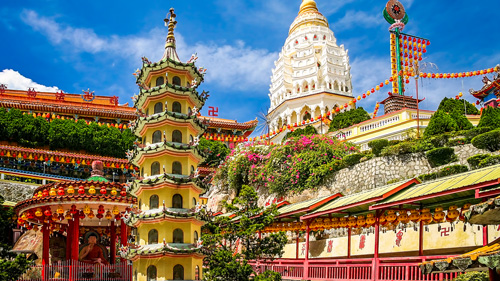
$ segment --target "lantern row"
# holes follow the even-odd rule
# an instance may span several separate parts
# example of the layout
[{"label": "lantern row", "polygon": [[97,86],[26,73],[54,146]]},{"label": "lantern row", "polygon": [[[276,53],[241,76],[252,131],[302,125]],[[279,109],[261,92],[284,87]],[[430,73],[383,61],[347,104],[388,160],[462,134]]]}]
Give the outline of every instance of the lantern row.
[{"label": "lantern row", "polygon": [[[465,221],[464,213],[470,208],[471,204],[467,203],[459,211],[456,205],[450,206],[446,213],[442,207],[437,207],[432,214],[429,208],[424,208],[420,210],[415,209],[408,212],[408,210],[388,210],[386,214],[382,214],[379,218],[379,224],[386,227],[393,226],[398,226],[399,224],[418,223],[422,221],[425,226],[432,223],[455,222],[458,220]],[[337,218],[338,217],[328,218],[316,218],[310,225],[310,229],[314,231],[320,230],[340,228],[363,228],[372,227],[376,222],[376,218],[374,213],[370,213],[365,216],[362,215]],[[284,231],[302,231],[306,230],[306,221],[296,222],[274,223],[264,229],[264,233]]]},{"label": "lantern row", "polygon": [[[44,118],[48,121],[56,119],[67,120],[73,120],[76,122],[75,123],[79,121],[80,120],[78,119],[62,116],[48,113],[34,113],[32,114],[34,118],[40,117]],[[126,124],[122,124],[102,122],[93,122],[97,124],[97,125],[102,126],[113,127],[124,130],[128,128]],[[85,121],[87,125],[91,125],[93,121],[88,121],[83,119],[79,119],[84,120]],[[23,115],[28,114],[30,113],[23,112]]]},{"label": "lantern row", "polygon": [[419,77],[426,78],[444,79],[457,78],[463,78],[484,75],[488,73],[498,72],[500,70],[500,66],[495,66],[497,67],[480,70],[466,72],[454,73],[420,73]]}]

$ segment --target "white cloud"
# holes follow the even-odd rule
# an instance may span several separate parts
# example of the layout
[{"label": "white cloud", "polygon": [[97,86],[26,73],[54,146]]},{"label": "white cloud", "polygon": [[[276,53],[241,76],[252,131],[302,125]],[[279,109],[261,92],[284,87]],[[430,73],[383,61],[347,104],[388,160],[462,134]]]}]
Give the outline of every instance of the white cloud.
[{"label": "white cloud", "polygon": [[344,16],[332,25],[335,28],[341,30],[349,29],[358,26],[368,28],[380,25],[384,23],[384,19],[377,13],[369,13],[361,11],[348,10]]},{"label": "white cloud", "polygon": [[10,69],[4,69],[0,74],[0,84],[6,84],[8,89],[19,90],[28,90],[28,88],[33,88],[37,91],[42,92],[56,92],[60,90],[58,87],[53,86],[51,87],[39,84],[28,78],[24,76],[17,71]]},{"label": "white cloud", "polygon": [[[153,61],[158,61],[161,57],[167,30],[158,28],[153,29],[149,33],[142,36],[100,36],[91,29],[83,28],[77,28],[61,24],[50,18],[40,16],[35,11],[27,10],[20,15],[23,21],[37,31],[46,36],[53,45],[61,46],[69,52],[99,54],[105,53],[107,56],[124,58],[129,61],[131,65],[138,65],[141,56],[148,56]],[[214,42],[205,43],[198,43],[192,46],[187,45],[181,34],[176,33],[177,47],[181,59],[190,58],[191,54],[197,52],[199,57],[198,66],[203,66],[208,69],[206,81],[213,84],[240,90],[246,90],[256,87],[267,86],[274,60],[277,59],[277,53],[272,53],[265,49],[255,49],[245,45],[244,41],[239,41],[232,45],[228,44],[220,45]]]}]

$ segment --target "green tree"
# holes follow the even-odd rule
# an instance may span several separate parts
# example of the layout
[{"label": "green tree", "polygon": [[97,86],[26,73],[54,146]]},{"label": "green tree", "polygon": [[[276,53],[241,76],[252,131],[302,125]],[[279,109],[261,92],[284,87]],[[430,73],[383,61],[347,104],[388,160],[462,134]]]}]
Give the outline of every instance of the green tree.
[{"label": "green tree", "polygon": [[424,137],[427,137],[440,134],[447,132],[458,131],[458,126],[456,122],[449,113],[444,111],[438,110],[432,116],[427,127],[424,132]]},{"label": "green tree", "polygon": [[358,107],[358,108],[343,112],[335,115],[332,120],[330,124],[329,131],[330,132],[342,129],[362,122],[371,119],[369,114],[362,107]]},{"label": "green tree", "polygon": [[307,136],[317,134],[317,131],[313,126],[309,125],[304,128],[300,128],[293,131],[294,132],[289,132],[285,135],[284,140],[289,139],[287,138],[297,137],[303,135]]},{"label": "green tree", "polygon": [[[0,280],[12,281],[17,280],[19,276],[25,272],[30,266],[30,262],[26,258],[24,255],[17,255],[8,251],[12,248],[11,247],[8,235],[2,235],[0,238]],[[13,225],[14,212],[12,207],[6,208],[2,206],[4,201],[4,200],[0,195],[0,208],[3,208],[0,212],[0,229],[1,233],[9,233]]]},{"label": "green tree", "polygon": [[287,238],[285,232],[274,233],[267,235],[260,235],[260,231],[272,223],[277,212],[275,206],[267,208],[257,206],[258,197],[255,189],[247,185],[243,185],[239,196],[234,199],[232,203],[225,202],[226,210],[235,216],[218,216],[214,218],[207,216],[210,220],[206,226],[202,237],[204,253],[209,267],[208,272],[204,275],[204,280],[210,281],[215,280],[235,280],[242,281],[251,280],[251,274],[259,275],[254,272],[248,262],[254,260],[271,260],[282,255],[284,246],[287,242]]},{"label": "green tree", "polygon": [[457,125],[458,130],[469,130],[475,127],[472,124],[462,112],[455,109],[450,114],[451,118],[454,120]]},{"label": "green tree", "polygon": [[208,154],[208,157],[204,160],[203,164],[213,167],[217,166],[222,162],[220,161],[225,161],[226,157],[230,153],[230,149],[222,142],[217,141],[209,140],[202,138],[199,142],[198,149]]},{"label": "green tree", "polygon": [[483,111],[479,122],[478,127],[490,127],[494,129],[496,128],[500,128],[500,108],[494,108],[490,106],[489,106],[482,110]]},{"label": "green tree", "polygon": [[479,114],[479,110],[472,104],[465,100],[461,99],[458,100],[453,98],[447,98],[445,97],[440,103],[439,107],[438,105],[438,110],[442,110],[442,111],[450,113],[454,111],[457,111],[461,113],[461,114],[465,114],[465,108],[466,110],[467,115],[477,115]]}]

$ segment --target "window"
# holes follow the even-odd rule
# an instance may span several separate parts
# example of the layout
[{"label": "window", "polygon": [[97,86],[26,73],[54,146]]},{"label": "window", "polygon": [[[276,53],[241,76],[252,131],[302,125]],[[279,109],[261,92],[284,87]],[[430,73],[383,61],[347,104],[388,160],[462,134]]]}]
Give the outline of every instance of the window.
[{"label": "window", "polygon": [[195,198],[193,197],[192,201],[193,205],[194,208],[197,204],[197,202]]},{"label": "window", "polygon": [[176,130],[172,132],[172,142],[175,142],[182,143],[182,135],[181,131],[177,130]]},{"label": "window", "polygon": [[159,102],[155,104],[154,107],[154,114],[160,113],[163,112],[163,103],[161,102]]},{"label": "window", "polygon": [[162,136],[161,131],[158,130],[154,132],[152,136],[152,143],[158,143],[162,141]]},{"label": "window", "polygon": [[139,199],[139,209],[142,210],[142,199]]},{"label": "window", "polygon": [[173,161],[172,168],[172,174],[181,175],[182,173],[182,164],[179,162],[175,161],[174,163]]},{"label": "window", "polygon": [[147,268],[147,281],[156,281],[157,279],[157,270],[155,266],[153,265],[152,265]]},{"label": "window", "polygon": [[173,243],[184,243],[183,236],[183,231],[180,229],[175,229],[173,233]]},{"label": "window", "polygon": [[192,135],[190,135],[189,139],[189,143],[192,144],[194,143],[194,139]]},{"label": "window", "polygon": [[164,80],[165,81],[163,76],[161,76],[157,78],[156,81],[156,86],[160,86],[164,84]]},{"label": "window", "polygon": [[181,84],[181,80],[178,76],[174,76],[172,82],[174,85],[180,86]]},{"label": "window", "polygon": [[151,209],[155,209],[159,208],[159,199],[158,195],[152,195],[150,198],[149,204],[150,208]]},{"label": "window", "polygon": [[311,118],[311,114],[307,112],[306,112],[303,117],[303,121],[310,120]]},{"label": "window", "polygon": [[184,270],[183,266],[178,264],[179,265],[175,265],[173,271],[173,279],[176,280],[184,280]]},{"label": "window", "polygon": [[140,174],[143,178],[144,176],[144,168],[145,167],[141,168],[141,174]]},{"label": "window", "polygon": [[193,176],[195,172],[195,169],[193,165],[191,165],[191,171],[190,171]]},{"label": "window", "polygon": [[193,236],[194,238],[193,239],[195,244],[196,244],[199,238],[198,236],[198,232],[196,231],[194,231],[194,235]]},{"label": "window", "polygon": [[199,266],[196,266],[195,269],[195,280],[200,280],[200,273]]},{"label": "window", "polygon": [[191,115],[192,114],[192,110],[191,107],[188,107],[188,115]]},{"label": "window", "polygon": [[149,231],[148,236],[148,243],[149,245],[154,244],[158,244],[158,231],[155,229],[153,229]]},{"label": "window", "polygon": [[172,208],[183,208],[182,197],[180,194],[176,194],[173,196],[172,203]]},{"label": "window", "polygon": [[151,164],[151,173],[152,177],[154,175],[159,175],[160,173],[160,164],[159,162],[155,162]]},{"label": "window", "polygon": [[178,102],[173,102],[172,108],[172,112],[182,113],[181,106],[182,105]]}]

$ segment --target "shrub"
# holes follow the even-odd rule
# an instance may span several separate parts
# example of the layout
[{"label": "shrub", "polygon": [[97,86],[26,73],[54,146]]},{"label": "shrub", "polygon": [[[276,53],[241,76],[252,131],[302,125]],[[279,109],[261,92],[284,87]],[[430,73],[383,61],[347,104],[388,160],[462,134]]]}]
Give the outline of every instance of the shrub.
[{"label": "shrub", "polygon": [[469,164],[471,168],[471,169],[475,169],[479,168],[479,163],[483,160],[491,156],[490,154],[477,154],[473,156],[472,156],[467,159],[467,161]]},{"label": "shrub", "polygon": [[372,152],[375,156],[379,156],[383,148],[389,145],[389,141],[385,139],[377,139],[379,140],[374,140],[369,142],[368,145],[372,150]]},{"label": "shrub", "polygon": [[281,281],[282,279],[281,274],[280,274],[277,272],[269,270],[267,270],[262,273],[256,276],[255,275],[254,281]]},{"label": "shrub", "polygon": [[494,155],[496,156],[491,156],[486,158],[481,161],[478,165],[479,168],[483,168],[494,165],[500,164],[500,155]]},{"label": "shrub", "polygon": [[430,138],[430,141],[434,147],[442,147],[447,143],[449,139],[448,135],[444,134],[439,134],[441,135],[437,135]]},{"label": "shrub", "polygon": [[303,135],[307,136],[317,134],[317,131],[313,126],[309,125],[302,129],[302,128],[297,129],[292,132],[289,132],[285,135],[284,140],[289,139],[287,138],[297,137]]},{"label": "shrub", "polygon": [[489,106],[482,110],[482,112],[481,117],[479,122],[478,127],[485,127],[500,128],[500,108],[494,108],[490,106]]},{"label": "shrub", "polygon": [[485,133],[484,133],[473,138],[471,142],[474,146],[475,147],[481,149],[485,149],[493,152],[494,151],[500,150],[500,130],[497,130]]},{"label": "shrub", "polygon": [[357,124],[370,119],[370,115],[361,107],[337,114],[333,117],[329,128],[329,132],[336,131],[340,129],[346,128],[355,124]]},{"label": "shrub", "polygon": [[388,146],[383,149],[381,153],[382,156],[389,156],[405,154],[413,152],[412,151],[412,147],[413,143],[411,142],[402,142],[393,146]]},{"label": "shrub", "polygon": [[450,163],[454,161],[456,161],[457,158],[454,152],[454,149],[449,147],[438,147],[440,148],[435,148],[431,150],[426,153],[426,156],[431,166],[435,167]]},{"label": "shrub", "polygon": [[439,110],[433,114],[430,120],[428,125],[424,132],[424,137],[428,137],[440,134],[447,132],[450,132],[458,130],[458,127],[455,121],[449,113]]},{"label": "shrub", "polygon": [[466,131],[464,135],[464,136],[468,141],[469,142],[475,137],[479,135],[490,131],[494,129],[490,127],[477,127]]},{"label": "shrub", "polygon": [[419,139],[414,141],[411,149],[413,153],[415,153],[427,151],[432,149],[435,148],[435,147],[429,139]]},{"label": "shrub", "polygon": [[389,142],[389,146],[392,146],[398,144],[402,142],[401,140],[390,140]]},{"label": "shrub", "polygon": [[462,111],[459,111],[455,110],[450,113],[451,116],[457,125],[458,130],[468,130],[473,128],[474,127],[472,124],[463,113],[463,109]]},{"label": "shrub", "polygon": [[475,272],[468,272],[460,275],[453,280],[455,281],[488,281],[489,279],[489,274],[487,271],[477,272],[473,271]]},{"label": "shrub", "polygon": [[344,157],[343,159],[344,163],[348,166],[352,166],[357,164],[360,163],[360,159],[366,156],[364,155],[366,154],[358,153],[354,153],[356,154],[351,154]]},{"label": "shrub", "polygon": [[453,98],[447,98],[445,97],[440,103],[438,107],[438,110],[442,110],[442,111],[450,113],[454,111],[457,111],[461,113],[465,114],[465,108],[466,106],[466,113],[469,115],[477,115],[479,114],[479,110],[472,104],[467,101],[465,101],[465,107],[464,106],[464,100],[462,99],[457,100]]},{"label": "shrub", "polygon": [[452,139],[447,142],[446,145],[446,146],[450,147],[462,145],[469,143],[468,139],[464,138],[455,138],[457,139]]},{"label": "shrub", "polygon": [[203,164],[213,167],[215,167],[225,160],[230,151],[224,143],[219,141],[207,140],[203,138],[199,141],[198,149],[206,153],[207,153],[208,157],[204,160]]},{"label": "shrub", "polygon": [[438,178],[461,173],[466,172],[468,171],[468,167],[464,165],[453,165],[451,166],[445,167],[441,169],[437,172],[426,174],[419,175],[418,178],[423,181],[433,180]]}]

